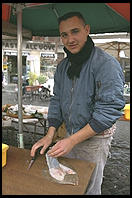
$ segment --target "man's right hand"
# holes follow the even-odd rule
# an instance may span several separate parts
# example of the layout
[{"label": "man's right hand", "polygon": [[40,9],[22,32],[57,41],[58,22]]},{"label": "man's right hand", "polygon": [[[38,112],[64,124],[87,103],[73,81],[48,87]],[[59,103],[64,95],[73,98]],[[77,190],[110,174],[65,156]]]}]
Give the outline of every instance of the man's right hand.
[{"label": "man's right hand", "polygon": [[40,150],[40,154],[43,154],[47,147],[52,143],[52,139],[50,138],[46,135],[47,136],[45,136],[39,140],[32,146],[30,154],[33,158],[34,157],[37,149],[42,146],[42,149]]}]

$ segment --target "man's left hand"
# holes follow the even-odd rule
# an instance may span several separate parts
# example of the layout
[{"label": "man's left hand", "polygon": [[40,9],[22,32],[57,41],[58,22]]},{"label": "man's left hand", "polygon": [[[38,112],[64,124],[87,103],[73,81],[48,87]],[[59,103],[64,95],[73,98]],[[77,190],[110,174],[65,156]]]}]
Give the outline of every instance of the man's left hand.
[{"label": "man's left hand", "polygon": [[59,141],[48,151],[48,155],[52,157],[59,157],[64,155],[70,152],[74,146],[73,141],[68,137],[69,138],[65,138]]}]

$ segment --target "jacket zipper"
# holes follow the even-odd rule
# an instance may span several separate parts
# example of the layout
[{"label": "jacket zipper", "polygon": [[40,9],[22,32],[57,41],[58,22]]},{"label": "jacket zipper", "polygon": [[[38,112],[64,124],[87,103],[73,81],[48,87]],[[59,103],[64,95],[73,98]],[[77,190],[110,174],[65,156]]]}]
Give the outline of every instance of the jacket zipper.
[{"label": "jacket zipper", "polygon": [[71,103],[69,109],[69,113],[70,111],[69,116],[69,122],[71,126],[71,136],[73,133],[73,128],[71,122],[71,110],[73,103],[73,95],[75,82],[75,77],[72,81],[71,95]]}]

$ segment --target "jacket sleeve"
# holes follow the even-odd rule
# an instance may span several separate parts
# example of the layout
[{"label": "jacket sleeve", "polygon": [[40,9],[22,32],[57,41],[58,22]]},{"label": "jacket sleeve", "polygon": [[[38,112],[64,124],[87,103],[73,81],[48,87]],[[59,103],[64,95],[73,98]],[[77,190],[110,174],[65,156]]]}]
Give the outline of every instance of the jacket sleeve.
[{"label": "jacket sleeve", "polygon": [[53,94],[55,94],[51,97],[50,102],[48,113],[48,117],[49,127],[52,126],[53,126],[57,129],[62,123],[63,122],[62,117],[60,103],[60,85],[61,87],[60,78],[60,73],[58,67],[59,69],[60,65],[58,65],[54,76],[54,83]]},{"label": "jacket sleeve", "polygon": [[123,72],[121,67],[119,63],[116,59],[111,58],[101,65],[100,65],[96,71],[95,76],[95,98],[93,110],[92,118],[89,123],[91,127],[94,131],[98,133],[103,131],[111,127],[116,121],[122,115],[121,110],[125,105],[125,101],[123,96],[124,78]]}]

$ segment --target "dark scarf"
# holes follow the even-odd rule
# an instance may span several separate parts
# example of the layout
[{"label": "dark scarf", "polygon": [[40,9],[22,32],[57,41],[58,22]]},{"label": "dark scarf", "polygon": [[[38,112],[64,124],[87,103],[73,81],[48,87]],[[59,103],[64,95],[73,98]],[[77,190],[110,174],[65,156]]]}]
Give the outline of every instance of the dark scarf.
[{"label": "dark scarf", "polygon": [[91,38],[88,36],[87,40],[84,46],[77,54],[73,54],[64,47],[64,51],[66,52],[68,58],[71,63],[71,64],[68,69],[67,72],[67,76],[68,74],[69,79],[74,79],[74,76],[78,78],[79,78],[82,67],[84,62],[89,59],[90,56],[93,48],[94,46],[94,44]]}]

